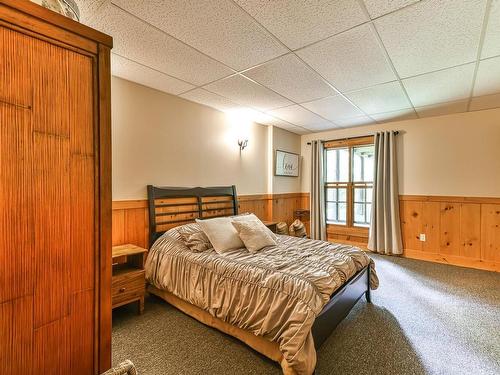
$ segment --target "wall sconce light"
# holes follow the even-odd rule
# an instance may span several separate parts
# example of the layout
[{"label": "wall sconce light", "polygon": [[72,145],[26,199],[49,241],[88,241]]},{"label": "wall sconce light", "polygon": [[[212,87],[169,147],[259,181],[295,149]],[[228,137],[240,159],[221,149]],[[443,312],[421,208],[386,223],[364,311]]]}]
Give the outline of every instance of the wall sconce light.
[{"label": "wall sconce light", "polygon": [[248,139],[244,139],[246,140],[238,140],[238,144],[240,148],[240,152],[246,148],[248,144]]}]

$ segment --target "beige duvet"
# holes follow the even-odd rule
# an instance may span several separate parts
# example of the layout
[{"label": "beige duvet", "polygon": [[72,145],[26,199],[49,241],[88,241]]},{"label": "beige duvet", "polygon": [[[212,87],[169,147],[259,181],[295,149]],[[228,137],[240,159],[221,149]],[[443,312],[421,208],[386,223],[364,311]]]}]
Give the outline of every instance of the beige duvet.
[{"label": "beige duvet", "polygon": [[[278,245],[265,248],[253,255],[245,249],[239,249],[220,255],[211,250],[203,252],[192,252],[182,243],[177,227],[167,232],[153,246],[146,261],[146,277],[151,284],[203,309],[215,317],[278,343],[284,358],[292,369],[299,374],[312,374],[316,364],[316,355],[311,330],[316,317],[330,298],[331,294],[358,271],[369,264],[371,268],[371,288],[375,289],[379,285],[373,262],[365,253],[355,247],[286,236],[278,236]],[[197,224],[188,224],[192,230],[197,230]]]}]

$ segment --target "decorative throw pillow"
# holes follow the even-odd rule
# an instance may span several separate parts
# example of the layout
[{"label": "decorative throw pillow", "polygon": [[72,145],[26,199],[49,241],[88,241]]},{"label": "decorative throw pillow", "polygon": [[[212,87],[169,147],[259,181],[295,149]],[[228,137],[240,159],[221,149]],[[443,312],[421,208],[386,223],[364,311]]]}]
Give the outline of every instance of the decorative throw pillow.
[{"label": "decorative throw pillow", "polygon": [[252,253],[256,252],[267,246],[277,245],[275,238],[267,227],[259,220],[250,220],[238,221],[234,220],[232,224],[236,229],[239,236],[243,242],[246,248]]},{"label": "decorative throw pillow", "polygon": [[213,247],[205,233],[201,229],[200,227],[198,231],[194,231],[189,228],[185,228],[181,227],[178,231],[184,243],[191,251],[198,252],[202,252],[211,249]]},{"label": "decorative throw pillow", "polygon": [[245,247],[238,234],[238,233],[231,223],[232,223],[232,219],[228,217],[219,217],[221,218],[206,219],[204,220],[196,219],[196,221],[208,238],[213,247],[217,253],[221,254],[227,251]]},{"label": "decorative throw pillow", "polygon": [[233,222],[238,221],[257,221],[261,223],[261,228],[264,228],[270,236],[272,236],[276,241],[276,235],[266,226],[262,222],[255,214],[251,213],[249,214],[243,215],[235,217],[233,217]]}]

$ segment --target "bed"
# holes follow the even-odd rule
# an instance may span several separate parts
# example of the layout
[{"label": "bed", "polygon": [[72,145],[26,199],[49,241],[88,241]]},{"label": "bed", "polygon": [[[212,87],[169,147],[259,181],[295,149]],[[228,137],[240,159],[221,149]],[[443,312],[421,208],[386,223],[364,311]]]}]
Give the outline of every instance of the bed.
[{"label": "bed", "polygon": [[362,296],[370,303],[370,288],[376,288],[378,284],[373,262],[365,253],[355,247],[278,235],[276,246],[268,246],[254,255],[243,249],[236,249],[222,255],[209,251],[196,253],[188,250],[181,240],[179,230],[199,230],[193,222],[196,218],[208,218],[238,215],[238,204],[235,186],[200,188],[158,187],[149,185],[148,192],[151,249],[146,264],[146,275],[149,283],[148,292],[161,298],[201,322],[239,339],[255,350],[280,364],[284,374],[312,374],[316,364],[316,351]]}]

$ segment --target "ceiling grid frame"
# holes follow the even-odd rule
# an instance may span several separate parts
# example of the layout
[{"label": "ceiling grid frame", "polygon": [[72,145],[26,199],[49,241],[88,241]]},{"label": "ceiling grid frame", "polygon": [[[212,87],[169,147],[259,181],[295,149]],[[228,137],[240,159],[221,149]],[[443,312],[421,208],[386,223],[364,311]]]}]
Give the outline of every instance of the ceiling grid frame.
[{"label": "ceiling grid frame", "polygon": [[[311,100],[297,102],[271,88],[243,74],[248,71],[264,65],[290,54],[294,55],[302,64],[333,90],[336,94],[318,98],[313,100],[319,100],[337,96],[337,94],[374,123],[384,123],[391,120],[378,120],[374,118],[384,113],[369,114],[358,106],[345,95],[356,91],[372,88],[381,84],[371,85],[363,88],[341,92],[327,79],[299,56],[295,52],[327,40],[338,35],[348,32],[363,25],[369,25],[386,60],[411,107],[416,116],[420,117],[387,50],[374,22],[379,19],[411,7],[415,7],[430,0],[422,0],[409,4],[372,18],[363,0],[357,0],[361,8],[368,20],[350,27],[346,29],[295,49],[288,48],[279,38],[234,0],[229,0],[239,9],[257,26],[270,36],[287,51],[279,55],[250,67],[238,70],[216,58],[207,53],[202,51],[154,25],[142,18],[116,4],[111,0],[105,0],[97,8],[96,13],[92,15],[91,19],[108,4],[114,7],[159,32],[166,35],[190,49],[206,57],[228,69],[232,73],[203,84],[194,84],[186,80],[136,61],[121,54],[116,55],[142,67],[193,86],[194,87],[173,95],[179,96],[197,89],[202,89],[224,99],[281,121],[292,126],[313,132],[321,130],[312,130],[265,112],[296,105],[338,128],[350,127],[351,125],[341,126],[334,121],[330,120],[319,114],[310,110],[302,105],[311,101]],[[251,82],[268,90],[292,103],[292,104],[263,111],[243,103],[239,103],[233,99],[214,92],[205,87],[211,84],[234,76],[239,76]],[[448,67],[413,75],[405,78],[410,78],[450,69],[475,62],[474,71],[470,93],[467,99],[467,111],[471,110],[473,96],[479,69],[483,47],[488,31],[488,26],[493,0],[485,0],[485,9],[481,25],[481,33],[476,53],[476,61],[466,62]]]},{"label": "ceiling grid frame", "polygon": [[481,56],[485,39],[487,29],[489,20],[490,13],[492,6],[492,0],[487,0],[483,20],[480,38],[477,51],[477,56],[474,70],[470,92],[467,105],[467,111],[470,111],[473,95],[474,90],[476,83],[477,76],[481,59]]},{"label": "ceiling grid frame", "polygon": [[[411,105],[414,112],[418,119],[420,117],[416,110],[414,105],[409,96],[407,91],[402,82],[402,80],[394,65],[394,64],[382,40],[374,22],[373,23],[373,19],[371,23],[370,21],[370,26],[378,42],[379,46],[383,52],[388,63],[391,69],[396,77],[399,84],[406,98]],[[368,17],[370,17],[368,10],[363,0],[357,0],[360,5],[361,9],[365,12]],[[418,4],[420,2],[417,2],[410,5]]]}]

